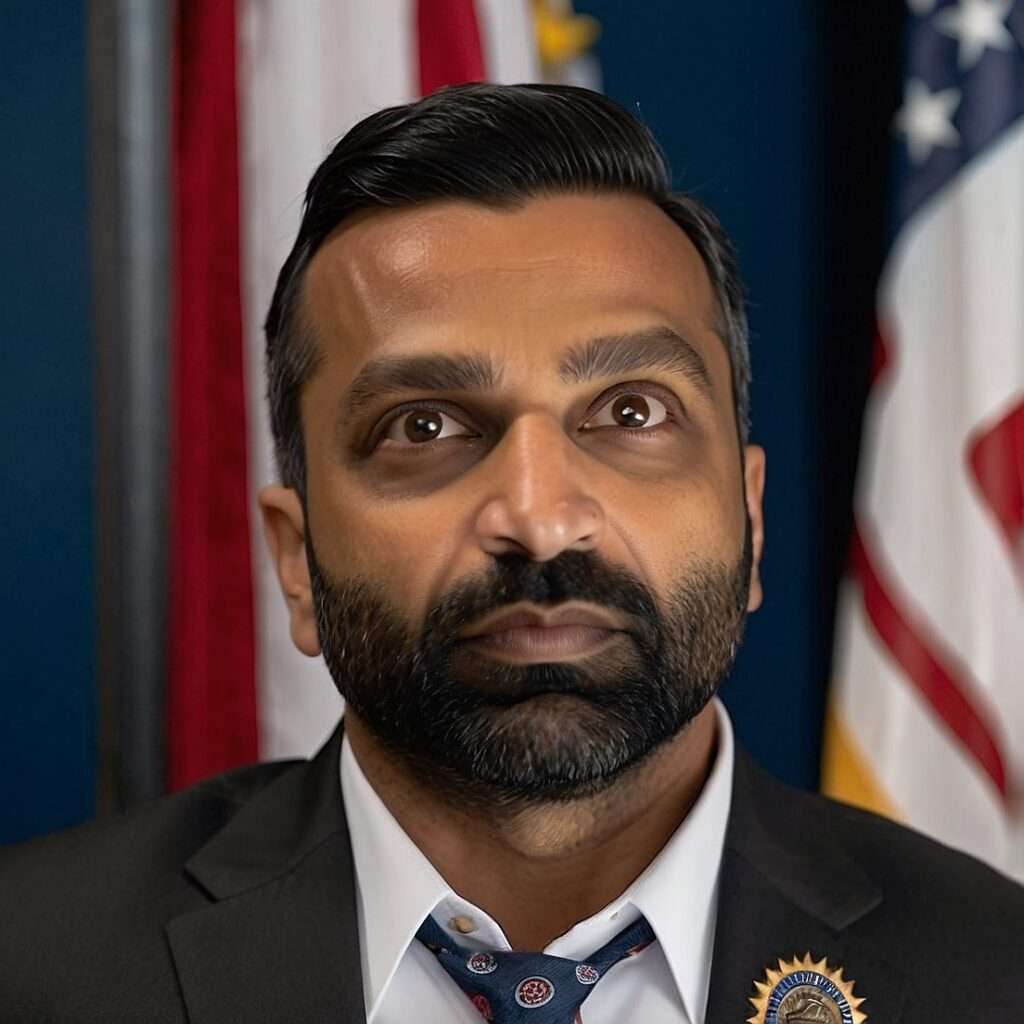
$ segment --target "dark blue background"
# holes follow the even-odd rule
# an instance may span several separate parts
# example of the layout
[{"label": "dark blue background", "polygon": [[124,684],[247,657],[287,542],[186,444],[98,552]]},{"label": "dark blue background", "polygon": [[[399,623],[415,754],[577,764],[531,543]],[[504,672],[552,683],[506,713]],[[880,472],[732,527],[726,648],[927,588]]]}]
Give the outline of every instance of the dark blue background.
[{"label": "dark blue background", "polygon": [[92,814],[96,733],[92,537],[92,404],[88,206],[87,95],[84,4],[55,0],[4,4],[0,35],[0,120],[4,151],[0,166],[0,202],[3,246],[0,256],[0,374],[0,479],[3,483],[0,530],[3,545],[2,650],[0,657],[0,841],[81,821]]},{"label": "dark blue background", "polygon": [[[752,618],[736,670],[724,691],[742,740],[762,763],[796,785],[816,786],[836,584],[844,559],[871,332],[873,289],[884,246],[888,124],[898,99],[902,5],[883,0],[836,4],[677,0],[577,0],[576,8],[599,17],[604,31],[598,45],[606,91],[646,120],[667,150],[677,186],[694,192],[717,211],[736,243],[749,290],[754,372],[753,439],[768,449],[766,603]],[[92,815],[96,733],[92,524],[92,341],[89,324],[86,27],[81,6],[56,0],[4,5],[0,34],[4,147],[0,184],[4,234],[0,281],[3,322],[3,536],[5,573],[0,731],[0,842],[55,828]]]}]

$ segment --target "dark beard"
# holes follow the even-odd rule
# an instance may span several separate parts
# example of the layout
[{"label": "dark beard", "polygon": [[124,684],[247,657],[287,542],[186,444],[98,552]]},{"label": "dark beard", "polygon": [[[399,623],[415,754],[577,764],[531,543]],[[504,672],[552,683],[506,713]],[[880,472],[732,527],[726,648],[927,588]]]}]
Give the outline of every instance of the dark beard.
[{"label": "dark beard", "polygon": [[[307,549],[320,640],[326,664],[345,701],[389,752],[448,799],[480,805],[520,806],[596,795],[682,730],[706,706],[730,668],[742,634],[751,569],[749,522],[743,552],[736,567],[704,562],[675,584],[663,615],[649,589],[627,571],[606,565],[591,553],[566,552],[545,563],[511,555],[495,558],[492,571],[463,581],[430,610],[418,638],[378,585],[364,579],[332,580],[320,569],[310,542]],[[619,634],[600,654],[572,663],[511,664],[488,658],[459,643],[458,632],[493,610],[522,600],[553,606],[570,600],[585,601],[627,615],[631,632]]]}]

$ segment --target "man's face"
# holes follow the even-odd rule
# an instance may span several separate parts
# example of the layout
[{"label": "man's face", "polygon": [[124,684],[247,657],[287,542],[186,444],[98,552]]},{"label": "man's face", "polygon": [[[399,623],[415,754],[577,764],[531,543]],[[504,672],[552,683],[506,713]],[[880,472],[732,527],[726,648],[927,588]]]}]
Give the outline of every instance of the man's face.
[{"label": "man's face", "polygon": [[[730,664],[746,611],[758,605],[763,454],[755,447],[739,453],[727,349],[715,333],[716,307],[702,260],[684,233],[650,202],[630,196],[561,196],[537,199],[512,212],[456,202],[362,215],[342,227],[319,251],[307,271],[303,303],[324,360],[301,397],[307,470],[305,582],[298,558],[281,559],[288,544],[272,537],[300,649],[324,656],[350,707],[386,747],[464,793],[518,799],[568,797],[600,789],[682,728],[706,703]],[[500,618],[516,610],[534,615],[523,624]]]}]

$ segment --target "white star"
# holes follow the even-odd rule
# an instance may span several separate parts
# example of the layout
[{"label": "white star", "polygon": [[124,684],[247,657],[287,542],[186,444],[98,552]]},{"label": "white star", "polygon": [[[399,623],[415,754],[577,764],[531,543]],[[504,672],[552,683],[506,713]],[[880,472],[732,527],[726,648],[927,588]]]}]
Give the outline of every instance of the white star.
[{"label": "white star", "polygon": [[926,84],[917,78],[908,82],[903,106],[896,116],[895,127],[896,131],[907,136],[908,149],[913,162],[921,163],[928,159],[934,146],[955,146],[961,137],[951,122],[962,96],[960,89],[950,88],[934,93],[930,92]]},{"label": "white star", "polygon": [[936,26],[939,31],[959,41],[958,62],[961,69],[969,69],[977,63],[988,47],[1010,51],[1014,46],[1014,39],[1004,23],[1015,0],[959,0],[958,6],[948,8],[937,15]]},{"label": "white star", "polygon": [[935,6],[936,0],[907,0],[908,6],[914,14],[922,17],[932,12]]}]

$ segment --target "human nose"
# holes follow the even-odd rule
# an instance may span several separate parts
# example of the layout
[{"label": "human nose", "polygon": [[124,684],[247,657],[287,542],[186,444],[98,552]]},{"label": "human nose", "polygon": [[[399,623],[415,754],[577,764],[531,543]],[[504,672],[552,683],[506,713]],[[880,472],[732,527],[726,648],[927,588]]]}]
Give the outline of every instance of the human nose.
[{"label": "human nose", "polygon": [[605,527],[605,517],[602,507],[585,486],[584,468],[578,464],[582,456],[552,416],[531,415],[523,417],[513,425],[491,455],[493,469],[490,491],[477,516],[476,528],[481,548],[491,555],[517,553],[536,561],[548,561],[564,551],[588,551],[598,547]]}]

